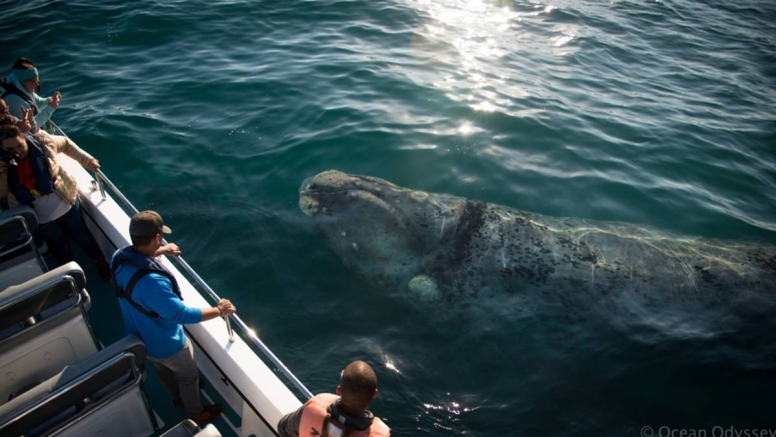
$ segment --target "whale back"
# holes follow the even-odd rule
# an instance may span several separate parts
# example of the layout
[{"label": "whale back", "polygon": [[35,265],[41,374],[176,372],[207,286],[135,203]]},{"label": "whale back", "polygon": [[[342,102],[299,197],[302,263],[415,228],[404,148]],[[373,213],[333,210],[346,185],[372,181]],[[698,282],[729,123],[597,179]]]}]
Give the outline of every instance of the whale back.
[{"label": "whale back", "polygon": [[678,301],[727,302],[731,301],[768,302],[772,305],[776,292],[776,245],[736,242],[682,236],[639,225],[568,218],[554,218],[478,201],[442,194],[433,194],[402,188],[381,179],[329,171],[306,180],[300,189],[300,208],[311,216],[331,247],[351,269],[375,285],[403,292],[422,303],[439,302],[454,304],[484,300],[503,301],[502,296],[518,296],[565,306],[590,307],[602,299],[619,299],[626,294],[651,305],[663,305]]}]

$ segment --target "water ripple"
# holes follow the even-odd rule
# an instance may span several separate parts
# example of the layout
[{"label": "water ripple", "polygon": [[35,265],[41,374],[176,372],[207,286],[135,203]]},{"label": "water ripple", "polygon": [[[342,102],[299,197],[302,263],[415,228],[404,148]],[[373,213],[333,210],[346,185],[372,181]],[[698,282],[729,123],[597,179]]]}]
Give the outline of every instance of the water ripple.
[{"label": "water ripple", "polygon": [[558,320],[541,320],[530,298],[489,313],[418,314],[397,290],[386,294],[370,289],[336,260],[295,204],[300,180],[330,168],[382,177],[408,187],[484,200],[542,214],[639,223],[682,234],[760,242],[776,242],[776,7],[770,1],[573,1],[399,0],[387,2],[321,1],[48,1],[3,2],[0,63],[9,67],[17,56],[30,56],[39,66],[45,94],[57,89],[65,96],[53,118],[92,153],[138,207],[157,207],[176,228],[176,238],[190,261],[223,294],[239,302],[242,314],[313,391],[333,390],[335,375],[349,359],[365,358],[379,365],[381,395],[374,408],[399,435],[624,435],[636,432],[633,424],[659,420],[701,427],[709,421],[758,424],[771,415],[761,394],[776,387],[756,371],[774,365],[776,350],[767,321],[704,308],[671,308],[663,312],[624,303],[634,313],[618,318],[602,307],[576,318],[569,309],[559,309]]}]

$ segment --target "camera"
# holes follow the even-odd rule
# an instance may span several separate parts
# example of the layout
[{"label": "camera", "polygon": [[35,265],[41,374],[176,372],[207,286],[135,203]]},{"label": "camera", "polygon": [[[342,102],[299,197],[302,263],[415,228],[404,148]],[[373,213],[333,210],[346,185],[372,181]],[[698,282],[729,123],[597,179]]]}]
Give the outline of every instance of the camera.
[{"label": "camera", "polygon": [[13,152],[0,148],[0,160],[4,161],[7,165],[13,167],[18,166],[19,159],[19,155]]}]

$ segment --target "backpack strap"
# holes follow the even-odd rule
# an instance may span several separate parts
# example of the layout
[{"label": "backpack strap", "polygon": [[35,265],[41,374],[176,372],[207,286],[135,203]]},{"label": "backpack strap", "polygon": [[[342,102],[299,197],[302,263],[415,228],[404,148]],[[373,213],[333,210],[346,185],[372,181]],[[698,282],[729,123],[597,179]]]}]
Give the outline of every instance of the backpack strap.
[{"label": "backpack strap", "polygon": [[116,279],[119,268],[123,265],[129,263],[119,255],[115,257],[111,266],[111,274],[116,292],[116,296],[125,300],[134,308],[143,314],[152,318],[162,318],[159,314],[153,311],[146,310],[131,298],[132,291],[141,278],[151,273],[155,273],[167,278],[171,283],[173,293],[181,300],[183,300],[178,287],[177,282],[172,274],[163,269],[151,268],[138,268],[130,278],[125,289],[122,289],[117,283]]},{"label": "backpack strap", "polygon": [[147,310],[134,301],[131,297],[132,291],[139,280],[144,276],[155,271],[144,269],[138,269],[132,276],[129,281],[126,288],[122,293],[117,286],[117,296],[124,299],[134,308],[143,314],[152,318],[161,318],[157,312]]},{"label": "backpack strap", "polygon": [[322,425],[321,437],[328,437],[328,428],[329,424],[330,414],[327,414],[324,419]]},{"label": "backpack strap", "polygon": [[[331,418],[331,414],[327,414],[323,420],[322,427],[322,431],[320,437],[329,437],[329,426],[338,426],[332,424]],[[352,430],[350,427],[346,426],[343,428],[337,427],[344,431],[339,435],[342,437],[349,437]]]}]

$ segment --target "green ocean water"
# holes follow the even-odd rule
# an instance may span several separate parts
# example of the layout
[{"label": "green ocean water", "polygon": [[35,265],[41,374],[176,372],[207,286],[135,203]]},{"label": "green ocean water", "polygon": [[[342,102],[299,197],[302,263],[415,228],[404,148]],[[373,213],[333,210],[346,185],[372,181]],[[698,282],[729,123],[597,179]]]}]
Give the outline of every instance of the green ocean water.
[{"label": "green ocean water", "polygon": [[681,430],[759,429],[776,426],[776,342],[773,317],[732,323],[722,308],[706,312],[677,304],[668,296],[657,315],[582,314],[570,307],[562,323],[501,314],[420,312],[398,293],[375,291],[345,268],[297,205],[301,180],[328,169],[380,177],[406,187],[476,199],[551,216],[625,222],[655,227],[672,233],[766,244],[776,244],[776,4],[770,1],[485,1],[481,0],[307,1],[234,1],[0,1],[0,66],[10,66],[18,56],[28,56],[39,66],[44,95],[59,89],[64,99],[53,119],[81,146],[100,159],[104,171],[138,207],[160,210],[187,260],[219,294],[235,302],[241,316],[313,392],[334,390],[339,372],[352,359],[366,359],[377,368],[381,394],[372,407],[398,435],[459,436],[531,435],[638,436],[647,425],[657,434]]}]

